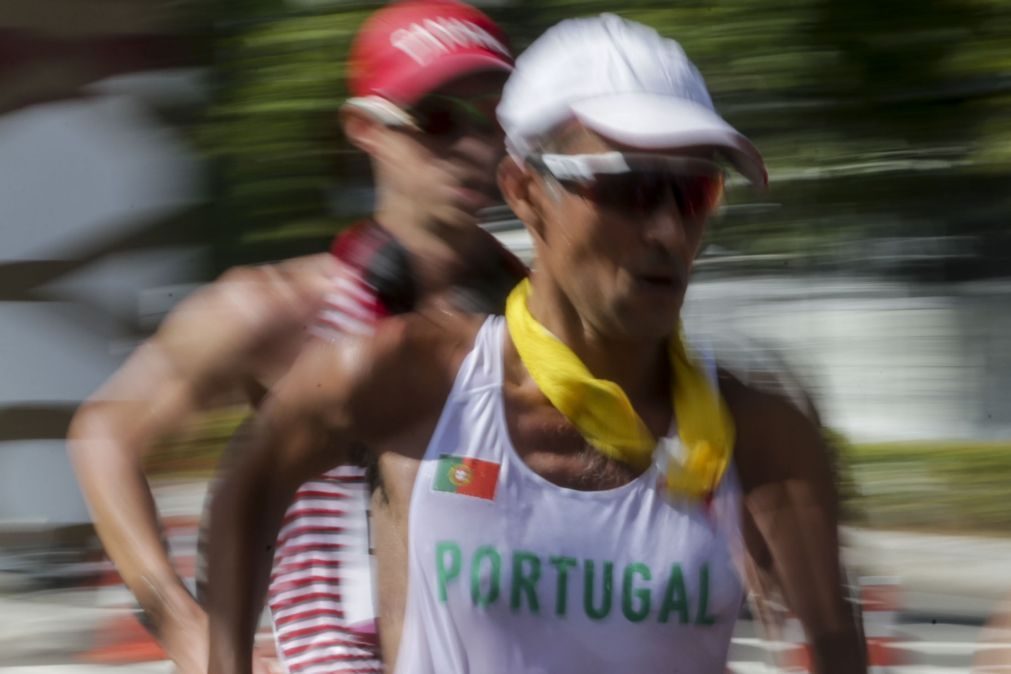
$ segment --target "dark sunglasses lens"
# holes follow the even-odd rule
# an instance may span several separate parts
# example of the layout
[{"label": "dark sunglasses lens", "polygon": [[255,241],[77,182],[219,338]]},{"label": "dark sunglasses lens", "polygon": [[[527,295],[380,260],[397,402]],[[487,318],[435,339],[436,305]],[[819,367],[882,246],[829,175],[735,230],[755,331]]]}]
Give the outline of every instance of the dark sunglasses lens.
[{"label": "dark sunglasses lens", "polygon": [[455,137],[468,133],[489,133],[499,131],[494,111],[494,102],[486,112],[481,106],[462,101],[454,101],[446,97],[432,99],[415,110],[413,114],[420,130],[424,133],[434,137]]},{"label": "dark sunglasses lens", "polygon": [[643,170],[620,174],[597,175],[595,181],[586,188],[587,196],[600,206],[607,209],[638,216],[649,215],[672,200],[683,217],[695,217],[708,214],[717,204],[722,188],[722,181],[718,175],[679,175],[666,172]]},{"label": "dark sunglasses lens", "polygon": [[653,173],[632,172],[620,174],[598,175],[591,188],[591,197],[600,207],[619,212],[640,215],[648,213],[658,206],[664,195],[664,185]]},{"label": "dark sunglasses lens", "polygon": [[459,116],[453,108],[447,105],[430,105],[415,112],[415,117],[421,131],[426,134],[437,137],[443,137],[456,135],[460,129],[460,123]]},{"label": "dark sunglasses lens", "polygon": [[673,176],[670,185],[672,193],[682,215],[686,217],[694,217],[705,216],[714,210],[719,202],[722,192],[722,177],[718,174],[711,175],[695,175]]}]

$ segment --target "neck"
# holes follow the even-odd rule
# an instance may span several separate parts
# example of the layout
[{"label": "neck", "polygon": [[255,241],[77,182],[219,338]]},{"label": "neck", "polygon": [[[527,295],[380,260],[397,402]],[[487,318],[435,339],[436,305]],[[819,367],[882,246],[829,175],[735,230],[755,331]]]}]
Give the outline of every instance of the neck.
[{"label": "neck", "polygon": [[650,406],[659,400],[668,401],[670,393],[670,369],[667,339],[657,338],[646,339],[616,338],[605,336],[581,316],[558,285],[544,273],[532,275],[532,288],[529,306],[532,316],[574,352],[595,377],[615,382],[621,387],[637,409]]},{"label": "neck", "polygon": [[477,225],[453,225],[425,216],[422,209],[414,208],[408,200],[385,199],[380,202],[373,216],[376,222],[392,234],[407,251],[411,258],[413,271],[424,294],[437,292],[451,286],[486,264],[489,254],[497,246],[493,237]]}]

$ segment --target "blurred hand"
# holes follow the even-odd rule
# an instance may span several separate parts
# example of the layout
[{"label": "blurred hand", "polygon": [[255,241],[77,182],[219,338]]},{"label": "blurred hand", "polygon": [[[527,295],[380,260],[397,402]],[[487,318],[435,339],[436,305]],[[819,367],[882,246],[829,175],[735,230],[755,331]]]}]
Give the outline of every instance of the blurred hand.
[{"label": "blurred hand", "polygon": [[[208,674],[209,644],[208,621],[205,611],[199,610],[188,620],[175,620],[162,631],[162,644],[168,657],[175,665],[177,674]],[[267,659],[254,654],[252,665],[252,674],[279,674],[281,670],[273,666]]]},{"label": "blurred hand", "polygon": [[161,644],[170,660],[175,663],[178,674],[207,674],[209,653],[208,615],[194,602],[190,610],[184,615],[175,614],[163,624],[160,630]]},{"label": "blurred hand", "polygon": [[253,674],[281,674],[282,671],[279,666],[275,666],[265,659],[257,655],[254,655],[253,662]]},{"label": "blurred hand", "polygon": [[[206,612],[194,602],[188,609],[185,617],[177,614],[171,620],[167,621],[161,630],[161,644],[168,657],[175,665],[175,673],[180,674],[208,674],[210,645],[209,630],[209,620]],[[283,670],[269,659],[253,654],[251,674],[281,674]]]}]

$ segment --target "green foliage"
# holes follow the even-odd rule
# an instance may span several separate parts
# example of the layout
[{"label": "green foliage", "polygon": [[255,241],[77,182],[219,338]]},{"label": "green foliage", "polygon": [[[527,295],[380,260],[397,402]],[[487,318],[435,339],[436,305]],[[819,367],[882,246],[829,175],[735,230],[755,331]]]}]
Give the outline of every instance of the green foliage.
[{"label": "green foliage", "polygon": [[842,454],[853,483],[848,502],[856,523],[874,527],[916,529],[957,533],[985,532],[1005,535],[1011,533],[1011,510],[1007,506],[1007,493],[1011,478],[1011,442],[930,442],[869,444],[850,446]]},{"label": "green foliage", "polygon": [[[833,451],[844,522],[861,526],[959,533],[1011,534],[1011,510],[1007,506],[1008,486],[1011,482],[1011,442],[933,442],[852,444],[840,433],[825,429],[826,442]],[[154,451],[145,461],[145,471],[155,479],[206,479],[211,476],[227,443],[249,412],[245,406],[224,407],[204,415]]]},{"label": "green foliage", "polygon": [[[744,208],[720,222],[713,241],[740,252],[789,252],[881,235],[882,222],[902,236],[927,231],[979,235],[990,255],[1010,254],[1003,232],[1011,204],[1004,188],[978,189],[1008,180],[1011,164],[1011,4],[1006,0],[934,0],[924,3],[865,0],[719,0],[604,2],[597,0],[514,0],[485,8],[506,28],[519,51],[557,20],[610,10],[651,25],[680,41],[705,74],[721,112],[760,146],[770,165],[773,191],[767,195],[735,194],[739,206],[760,200],[780,205],[757,213]],[[368,166],[340,137],[335,111],[346,94],[344,81],[348,44],[359,24],[379,3],[276,0],[230,0],[215,5],[215,101],[198,133],[199,145],[213,162],[216,242],[222,265],[281,251],[250,242],[287,241],[289,250],[318,250],[327,236],[368,208],[366,200],[354,203],[336,220],[328,216],[330,196],[368,185]]]},{"label": "green foliage", "polygon": [[347,147],[338,130],[337,109],[346,96],[345,74],[348,42],[371,8],[314,14],[270,15],[275,3],[256,3],[241,22],[223,22],[215,68],[217,94],[197,139],[215,170],[216,229],[221,267],[258,257],[246,243],[284,238],[304,241],[303,250],[293,249],[287,253],[317,252],[343,223],[328,216],[328,199],[336,181],[338,189],[369,184],[367,164]]}]

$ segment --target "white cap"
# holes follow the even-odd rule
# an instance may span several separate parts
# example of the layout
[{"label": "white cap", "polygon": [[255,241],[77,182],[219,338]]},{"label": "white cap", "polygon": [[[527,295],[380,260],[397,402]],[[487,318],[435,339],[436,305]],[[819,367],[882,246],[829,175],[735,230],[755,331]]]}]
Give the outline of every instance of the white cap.
[{"label": "white cap", "polygon": [[664,38],[651,28],[608,13],[597,17],[567,20],[557,24],[541,36],[517,59],[515,69],[507,82],[497,112],[511,154],[522,161],[534,148],[539,139],[563,122],[574,119],[608,139],[637,148],[660,149],[710,145],[719,149],[749,181],[762,187],[768,182],[763,159],[751,142],[722,119],[715,110],[701,74],[676,41]]}]

